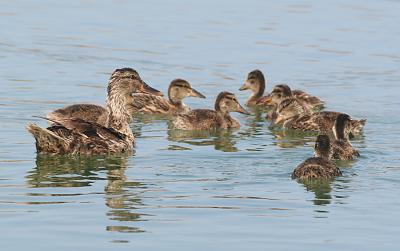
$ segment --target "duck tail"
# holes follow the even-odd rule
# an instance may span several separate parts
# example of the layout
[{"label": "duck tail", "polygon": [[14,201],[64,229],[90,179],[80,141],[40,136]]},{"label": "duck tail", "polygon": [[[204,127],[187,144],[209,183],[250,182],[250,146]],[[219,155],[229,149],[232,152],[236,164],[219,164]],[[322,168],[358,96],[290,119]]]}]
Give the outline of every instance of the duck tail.
[{"label": "duck tail", "polygon": [[66,141],[62,138],[53,132],[47,129],[39,127],[38,125],[31,123],[27,125],[26,129],[32,134],[36,141],[36,146],[38,154],[39,153],[62,153],[66,146]]}]

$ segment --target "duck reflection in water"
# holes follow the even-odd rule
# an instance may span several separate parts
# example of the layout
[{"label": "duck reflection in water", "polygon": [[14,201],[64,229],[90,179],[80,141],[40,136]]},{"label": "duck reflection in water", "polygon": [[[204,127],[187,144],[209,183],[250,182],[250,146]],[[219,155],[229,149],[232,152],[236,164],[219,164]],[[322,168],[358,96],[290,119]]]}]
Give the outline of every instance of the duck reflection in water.
[{"label": "duck reflection in water", "polygon": [[282,148],[293,148],[303,146],[309,144],[313,144],[315,141],[315,136],[317,136],[317,133],[311,132],[304,132],[296,130],[288,129],[284,129],[275,127],[271,127],[269,128],[271,132],[275,137],[277,141],[273,143]]},{"label": "duck reflection in water", "polygon": [[245,127],[241,132],[241,135],[245,137],[246,139],[249,138],[257,137],[258,135],[262,136],[265,132],[265,119],[263,116],[263,112],[265,112],[265,108],[257,106],[253,106],[255,107],[249,107],[248,110],[249,108],[251,114],[250,116],[246,116]]},{"label": "duck reflection in water", "polygon": [[315,194],[315,198],[312,202],[316,205],[326,205],[331,203],[332,198],[331,193],[332,189],[331,185],[332,181],[328,180],[316,179],[309,179],[311,180],[307,180],[297,181],[299,182],[309,191],[313,192]]},{"label": "duck reflection in water", "polygon": [[[143,205],[138,193],[131,192],[135,189],[144,187],[142,183],[129,181],[125,173],[130,155],[121,155],[94,156],[46,155],[37,155],[36,162],[36,167],[27,174],[27,182],[30,186],[35,188],[52,187],[64,187],[75,188],[92,186],[96,182],[103,180],[107,181],[104,190],[105,205],[109,208],[107,215],[110,220],[128,223],[129,222],[141,221],[143,215],[134,211],[138,206]],[[121,224],[120,224],[105,227],[107,231],[129,232],[144,232],[144,230],[134,227]],[[73,193],[79,196],[80,193]],[[95,194],[101,194],[96,192]]]},{"label": "duck reflection in water", "polygon": [[[210,146],[214,145],[215,150],[226,152],[235,152],[239,151],[237,147],[235,147],[236,141],[236,137],[232,130],[223,129],[203,130],[183,130],[173,129],[169,125],[168,136],[168,140],[176,142],[183,143],[195,146]],[[168,150],[189,150],[188,148],[171,145]]]}]

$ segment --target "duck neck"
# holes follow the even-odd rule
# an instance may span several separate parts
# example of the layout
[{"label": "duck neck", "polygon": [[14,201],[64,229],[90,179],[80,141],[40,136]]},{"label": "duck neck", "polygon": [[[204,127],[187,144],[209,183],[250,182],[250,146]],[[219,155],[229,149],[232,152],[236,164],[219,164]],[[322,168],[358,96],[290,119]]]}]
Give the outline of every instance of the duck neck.
[{"label": "duck neck", "polygon": [[183,107],[183,104],[182,99],[177,98],[175,97],[171,97],[171,95],[169,95],[169,101],[171,104],[172,105],[177,108],[179,108]]},{"label": "duck neck", "polygon": [[256,88],[252,89],[252,94],[248,100],[247,103],[254,103],[264,95],[265,87],[265,80],[261,79],[259,81],[258,79],[258,84]]},{"label": "duck neck", "polygon": [[129,123],[132,119],[131,115],[126,108],[127,98],[125,96],[129,94],[122,94],[116,90],[111,89],[108,94],[106,105],[107,107],[108,115],[106,123],[107,127],[115,129],[121,133],[133,138],[133,134],[129,126]]},{"label": "duck neck", "polygon": [[343,142],[349,141],[349,137],[347,133],[345,131],[345,123],[338,123],[336,122],[333,128],[333,132],[336,140],[341,141],[345,141]]},{"label": "duck neck", "polygon": [[230,119],[231,117],[230,113],[224,109],[221,109],[218,105],[215,110],[216,110],[217,114],[220,114],[218,115],[225,119]]},{"label": "duck neck", "polygon": [[323,149],[325,150],[319,149],[314,151],[316,152],[315,153],[316,157],[318,157],[328,160],[330,159],[330,156],[331,154],[329,149]]}]

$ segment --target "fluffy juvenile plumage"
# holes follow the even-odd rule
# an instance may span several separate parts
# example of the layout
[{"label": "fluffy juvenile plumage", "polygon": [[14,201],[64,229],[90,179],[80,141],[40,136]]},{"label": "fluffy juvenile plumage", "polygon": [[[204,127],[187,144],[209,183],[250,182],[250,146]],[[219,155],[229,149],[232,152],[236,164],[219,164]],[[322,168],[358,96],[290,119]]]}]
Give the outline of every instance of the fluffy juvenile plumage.
[{"label": "fluffy juvenile plumage", "polygon": [[215,110],[203,109],[199,109],[193,110],[185,114],[180,114],[174,117],[172,124],[175,129],[192,130],[204,130],[216,128],[228,129],[231,128],[239,128],[240,124],[237,120],[230,116],[229,112],[237,112],[245,114],[249,114],[239,103],[237,99],[234,94],[227,92],[221,92],[218,96],[215,102]]},{"label": "fluffy juvenile plumage", "polygon": [[331,153],[329,136],[325,135],[318,135],[315,145],[315,157],[310,158],[305,161],[295,168],[292,174],[292,179],[306,180],[311,179],[330,179],[342,175],[341,170],[328,160]]},{"label": "fluffy juvenile plumage", "polygon": [[[246,105],[250,106],[261,105],[263,104],[262,100],[268,98],[269,94],[267,93],[264,97],[264,93],[266,86],[266,80],[263,74],[260,70],[254,70],[248,74],[247,78],[245,82],[239,90],[242,91],[247,90],[251,90],[252,94],[247,101]],[[292,90],[292,94],[301,104],[309,109],[317,108],[323,106],[324,102],[316,96],[313,96],[301,90]]]},{"label": "fluffy juvenile plumage", "polygon": [[284,84],[279,84],[281,85],[276,85],[271,93],[268,98],[264,100],[265,104],[274,106],[273,114],[274,114],[272,122],[275,124],[282,124],[286,121],[293,118],[299,114],[308,114],[312,112],[306,107],[297,99],[293,96],[292,92],[289,86]]},{"label": "fluffy juvenile plumage", "polygon": [[[286,85],[276,85],[268,98],[263,101],[266,105],[275,105],[276,109],[274,111],[275,115],[274,123],[279,124],[286,128],[296,129],[306,131],[313,131],[322,133],[332,135],[332,128],[338,116],[343,113],[328,111],[316,112],[314,113],[292,96],[290,88]],[[367,120],[358,120],[350,119],[349,124],[349,130],[352,135],[360,134]]]},{"label": "fluffy juvenile plumage", "polygon": [[130,101],[131,93],[140,91],[147,92],[149,87],[140,79],[139,75],[128,74],[127,72],[133,73],[132,69],[123,68],[125,69],[117,69],[112,75],[109,81],[108,88],[108,95],[106,109],[103,120],[101,124],[80,118],[70,117],[57,117],[50,119],[53,125],[47,128],[42,128],[34,124],[29,124],[26,129],[35,137],[37,152],[48,154],[101,154],[133,151],[134,137],[129,125],[131,118],[130,112],[126,109],[126,103]]},{"label": "fluffy juvenile plumage", "polygon": [[[46,117],[51,120],[55,120],[56,121],[60,120],[77,118],[82,119],[86,121],[96,123],[101,125],[106,126],[106,122],[108,114],[107,108],[102,106],[91,104],[75,104],[62,108],[61,108],[49,113]],[[162,96],[161,92],[151,87],[142,81],[137,71],[131,68],[121,68],[123,69],[118,69],[113,72],[110,78],[110,83],[114,83],[116,80],[120,80],[139,79],[143,82],[141,87],[143,90],[138,90],[138,92],[142,92],[145,91],[154,95]],[[127,93],[123,98],[126,102],[127,105],[131,104],[133,101],[132,93]],[[110,94],[113,94],[115,97],[115,93],[108,91],[108,95],[107,100],[111,98]],[[119,91],[124,89],[118,89]]]},{"label": "fluffy juvenile plumage", "polygon": [[349,115],[345,114],[339,114],[336,119],[335,125],[334,125],[333,130],[332,128],[335,138],[331,145],[332,149],[332,153],[331,157],[332,159],[347,160],[352,160],[355,156],[357,157],[359,156],[359,152],[353,148],[349,140],[349,135],[350,131],[349,127],[351,121]]},{"label": "fluffy juvenile plumage", "polygon": [[134,94],[134,98],[130,108],[132,112],[136,112],[150,114],[173,114],[184,113],[190,111],[190,108],[181,101],[186,97],[195,97],[204,98],[206,97],[193,88],[186,80],[180,79],[174,79],[170,84],[168,91],[168,99],[159,96],[148,94]]}]

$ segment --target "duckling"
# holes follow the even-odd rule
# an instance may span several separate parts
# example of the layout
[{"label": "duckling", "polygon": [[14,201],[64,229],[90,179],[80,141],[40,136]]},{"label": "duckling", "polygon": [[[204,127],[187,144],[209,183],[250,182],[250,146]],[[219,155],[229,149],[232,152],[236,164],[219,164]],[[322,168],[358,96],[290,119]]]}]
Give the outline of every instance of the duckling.
[{"label": "duckling", "polygon": [[[273,123],[276,124],[280,124],[285,128],[298,129],[298,130],[319,132],[332,135],[332,128],[338,116],[343,113],[328,111],[317,112],[313,113],[294,99],[292,97],[290,88],[286,85],[276,85],[270,96],[262,101],[265,105],[275,104],[277,108],[275,109],[276,117]],[[358,120],[350,119],[349,125],[351,136],[360,134],[366,122],[366,119]]]},{"label": "duckling", "polygon": [[205,98],[205,96],[193,88],[191,86],[186,80],[182,79],[174,79],[170,84],[168,91],[168,100],[159,96],[139,93],[134,95],[134,99],[130,107],[131,112],[136,112],[152,114],[170,114],[185,113],[190,111],[190,108],[181,101],[186,97],[194,97]]},{"label": "duckling", "polygon": [[[263,74],[260,70],[254,70],[249,73],[245,82],[239,90],[242,91],[247,90],[251,90],[252,94],[245,104],[248,106],[253,106],[262,104],[258,102],[263,99],[268,98],[269,95],[263,96],[266,86],[266,82],[265,78]],[[324,101],[315,96],[313,96],[301,90],[293,90],[292,95],[304,106],[310,109],[319,108],[324,105]]]},{"label": "duckling", "polygon": [[349,115],[345,114],[339,114],[336,119],[335,123],[332,130],[335,138],[331,145],[332,151],[331,159],[348,160],[352,160],[354,156],[358,157],[360,156],[358,151],[354,149],[349,140],[349,126],[351,121]]},{"label": "duckling", "polygon": [[289,86],[285,84],[279,84],[281,85],[276,85],[271,93],[268,97],[268,99],[264,99],[264,103],[268,105],[273,105],[274,108],[273,113],[273,121],[272,119],[273,124],[282,124],[287,121],[295,117],[299,114],[308,114],[312,112],[297,99],[293,95],[291,90]]},{"label": "duckling", "polygon": [[[96,123],[100,125],[106,126],[106,121],[108,116],[108,112],[106,108],[102,106],[91,104],[76,104],[61,108],[47,114],[46,118],[50,121],[56,121],[74,118],[82,119],[88,122]],[[141,79],[137,71],[131,68],[121,68],[123,69],[118,69],[113,72],[110,78],[110,81],[114,80],[123,79]],[[142,92],[144,91],[157,96],[163,96],[162,92],[159,91],[151,87],[141,80],[143,82],[140,88],[143,88],[138,92]],[[131,94],[124,97],[126,101],[129,109],[131,103],[133,102],[133,98]]]},{"label": "duckling", "polygon": [[342,176],[340,169],[336,165],[329,161],[330,155],[331,155],[330,140],[327,135],[318,135],[315,145],[315,156],[308,159],[295,168],[292,174],[292,179],[306,180],[313,179],[330,179],[338,176]]},{"label": "duckling", "polygon": [[132,73],[132,69],[125,69],[117,69],[112,75],[109,81],[108,88],[108,95],[106,107],[106,115],[104,125],[74,117],[57,117],[53,119],[47,119],[54,123],[49,128],[42,128],[35,124],[28,124],[27,129],[34,137],[36,141],[37,152],[45,154],[100,154],[126,152],[132,152],[134,145],[134,137],[129,125],[132,118],[126,106],[127,102],[131,102],[132,93],[141,91],[149,93],[153,92],[138,75],[124,74],[128,71]]},{"label": "duckling", "polygon": [[215,110],[203,109],[196,109],[189,112],[185,114],[179,114],[173,118],[172,124],[175,129],[190,130],[203,130],[221,128],[221,129],[240,128],[240,124],[237,120],[230,116],[229,112],[237,112],[245,114],[250,114],[239,103],[236,97],[233,93],[227,92],[221,92],[217,97],[215,103]]}]

